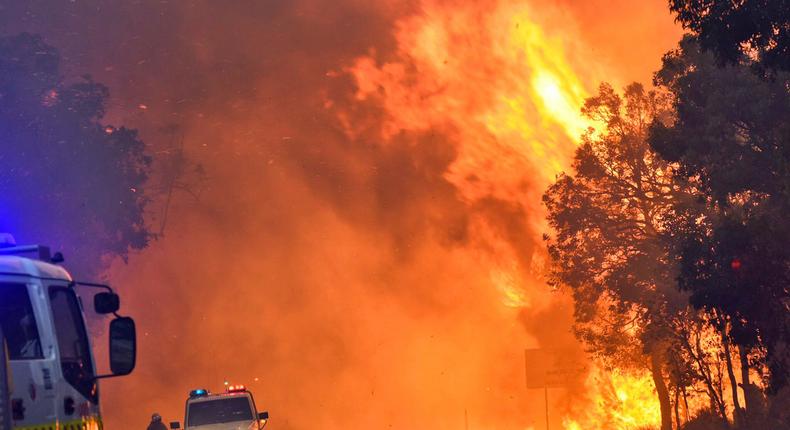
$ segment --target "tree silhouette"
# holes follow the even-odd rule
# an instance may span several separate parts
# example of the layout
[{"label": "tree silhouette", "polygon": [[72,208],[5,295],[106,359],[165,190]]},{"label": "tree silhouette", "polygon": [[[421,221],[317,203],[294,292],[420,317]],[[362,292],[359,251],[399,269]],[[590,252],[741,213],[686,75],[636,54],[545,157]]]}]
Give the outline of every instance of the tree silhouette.
[{"label": "tree silhouette", "polygon": [[650,145],[667,159],[678,164],[683,175],[698,180],[701,199],[706,204],[708,216],[700,218],[685,217],[686,222],[676,224],[674,233],[681,258],[680,287],[691,292],[692,304],[719,316],[721,324],[726,324],[728,335],[740,347],[744,384],[748,384],[750,361],[765,361],[769,370],[770,391],[775,393],[790,384],[790,265],[790,227],[787,216],[790,206],[790,95],[786,85],[790,78],[787,73],[778,71],[774,79],[764,79],[753,72],[751,59],[742,55],[736,64],[719,68],[712,55],[704,53],[693,38],[687,37],[680,43],[680,48],[666,55],[663,67],[656,75],[656,82],[674,94],[676,119],[672,124],[656,123],[651,130]]},{"label": "tree silhouette", "polygon": [[161,207],[156,216],[151,217],[159,222],[159,226],[153,237],[159,238],[163,237],[167,226],[171,207],[174,199],[174,193],[178,191],[184,193],[194,202],[199,202],[203,190],[208,179],[206,172],[202,164],[193,162],[185,153],[185,137],[182,128],[177,124],[172,123],[163,127],[159,130],[169,136],[170,145],[158,153],[158,174],[161,184],[155,187],[149,187],[154,195],[161,198]]},{"label": "tree silhouette", "polygon": [[684,27],[698,35],[702,47],[715,53],[721,63],[736,63],[740,61],[744,53],[756,54],[762,65],[772,69],[790,71],[790,0],[746,0],[742,1],[722,0],[670,0],[670,7]]},{"label": "tree silhouette", "polygon": [[[572,175],[562,174],[543,197],[549,212],[548,220],[556,235],[549,240],[549,250],[553,263],[552,284],[569,286],[573,292],[577,333],[595,355],[621,368],[628,365],[646,367],[651,371],[661,406],[662,429],[672,430],[671,402],[667,385],[665,363],[673,363],[672,351],[680,348],[677,337],[678,327],[686,325],[695,315],[687,310],[687,299],[677,292],[673,269],[676,265],[664,233],[675,217],[675,206],[694,204],[690,190],[674,180],[673,169],[649,148],[647,140],[649,126],[655,120],[669,120],[671,106],[667,97],[655,91],[647,91],[639,84],[628,85],[622,98],[608,84],[602,84],[597,95],[586,101],[582,113],[605,126],[603,133],[587,133],[575,156]],[[675,362],[670,368],[679,369],[682,363]]]},{"label": "tree silhouette", "polygon": [[36,35],[21,34],[0,39],[0,183],[0,230],[12,232],[21,241],[47,244],[65,253],[70,268],[81,276],[92,276],[101,270],[111,257],[126,257],[131,249],[141,249],[147,245],[150,235],[142,216],[147,200],[143,191],[151,162],[135,130],[102,124],[109,92],[107,88],[86,76],[77,82],[67,83],[60,73],[59,53]]}]

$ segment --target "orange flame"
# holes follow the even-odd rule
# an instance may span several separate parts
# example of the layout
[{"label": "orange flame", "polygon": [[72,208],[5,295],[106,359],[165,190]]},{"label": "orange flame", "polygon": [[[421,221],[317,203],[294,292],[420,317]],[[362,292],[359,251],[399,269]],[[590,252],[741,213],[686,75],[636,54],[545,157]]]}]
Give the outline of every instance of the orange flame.
[{"label": "orange flame", "polygon": [[[356,79],[358,100],[375,99],[384,106],[387,115],[382,138],[389,138],[402,131],[422,131],[440,129],[457,138],[457,158],[445,174],[446,179],[457,186],[463,200],[472,204],[488,197],[513,202],[530,214],[527,221],[539,243],[539,233],[546,230],[540,199],[543,190],[568,163],[582,132],[591,125],[579,112],[587,93],[585,85],[569,62],[565,40],[544,31],[530,5],[525,3],[497,5],[428,3],[423,5],[424,14],[399,21],[397,35],[398,47],[396,59],[380,65],[373,56],[359,58],[349,70]],[[496,248],[487,255],[492,260],[491,281],[502,292],[504,304],[515,308],[530,302],[525,291],[525,271],[533,283],[539,267],[523,267],[525,262],[517,260],[516,253],[482,225],[478,237],[487,249]],[[533,255],[530,264],[540,266],[541,255]]]},{"label": "orange flame", "polygon": [[[403,131],[424,131],[438,129],[457,139],[457,158],[445,174],[446,179],[457,187],[463,199],[471,205],[487,198],[501,199],[524,207],[535,242],[539,243],[539,234],[547,230],[539,197],[559,172],[566,170],[582,133],[594,125],[579,113],[593,83],[601,80],[593,61],[583,62],[585,56],[566,27],[562,35],[547,32],[549,16],[541,9],[542,16],[526,2],[484,4],[469,2],[454,4],[426,2],[422,6],[423,13],[400,21],[396,35],[398,49],[394,59],[380,64],[374,53],[357,60],[349,70],[357,82],[357,100],[374,99],[384,107],[386,118],[382,136],[385,140]],[[594,406],[584,414],[574,414],[565,419],[566,429],[599,428],[624,429],[660,422],[659,408],[649,374],[606,373],[595,369],[589,376],[585,387]],[[491,284],[501,293],[503,306],[516,308],[533,306],[536,299],[545,299],[546,289],[540,277],[543,252],[538,250],[526,261],[517,257],[517,251],[487,225],[486,220],[477,220],[473,233],[480,246],[482,258],[489,263]],[[570,58],[581,59],[584,64],[584,78]],[[351,126],[347,133],[356,133]]]},{"label": "orange flame", "polygon": [[628,430],[659,426],[661,422],[660,407],[656,396],[653,382],[648,372],[640,372],[606,371],[596,367],[590,373],[585,383],[585,388],[591,399],[591,403],[578,411],[573,411],[570,416],[565,418],[563,423],[566,430],[600,429],[623,430]]},{"label": "orange flame", "polygon": [[566,48],[561,37],[547,35],[536,21],[528,4],[500,5],[493,9],[472,4],[453,5],[426,4],[424,14],[400,22],[397,37],[399,44],[397,60],[378,65],[373,57],[359,58],[350,70],[358,82],[358,99],[380,98],[389,116],[385,128],[385,138],[404,130],[421,131],[444,126],[460,133],[459,157],[446,176],[463,191],[469,201],[493,194],[510,200],[523,198],[524,173],[532,172],[537,175],[536,191],[540,192],[558,172],[566,168],[575,143],[590,123],[580,115],[579,109],[588,93],[567,59]]}]

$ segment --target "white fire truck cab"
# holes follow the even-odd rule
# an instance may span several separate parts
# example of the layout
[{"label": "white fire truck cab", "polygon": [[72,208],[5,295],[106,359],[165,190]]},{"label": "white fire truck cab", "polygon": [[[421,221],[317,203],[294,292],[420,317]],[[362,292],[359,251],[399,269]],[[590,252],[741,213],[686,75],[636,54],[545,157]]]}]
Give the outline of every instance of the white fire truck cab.
[{"label": "white fire truck cab", "polygon": [[[135,366],[136,354],[136,337],[134,320],[117,314],[120,303],[119,296],[106,285],[74,281],[68,272],[56,264],[64,260],[60,253],[51,256],[48,248],[41,246],[16,246],[9,234],[0,234],[0,325],[7,362],[0,365],[7,366],[8,372],[0,372],[0,376],[9,381],[0,381],[0,420],[0,429],[28,430],[73,429],[99,430],[103,428],[100,414],[98,379],[129,374]],[[97,375],[81,299],[75,291],[81,287],[101,290],[93,298],[95,313],[115,315],[109,326],[110,375]]]},{"label": "white fire truck cab", "polygon": [[[197,389],[190,392],[186,404],[184,430],[259,430],[264,428],[269,418],[268,412],[262,412],[258,413],[252,393],[242,385],[229,385],[224,393],[214,394],[205,389]],[[180,422],[171,422],[170,429],[180,429]]]}]

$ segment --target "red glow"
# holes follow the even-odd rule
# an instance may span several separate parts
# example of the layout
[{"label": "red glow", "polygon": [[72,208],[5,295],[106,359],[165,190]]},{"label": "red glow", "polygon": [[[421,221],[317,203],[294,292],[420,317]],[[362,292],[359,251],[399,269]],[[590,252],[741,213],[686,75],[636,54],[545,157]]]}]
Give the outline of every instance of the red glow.
[{"label": "red glow", "polygon": [[231,385],[227,387],[226,391],[229,393],[243,392],[246,391],[246,387],[243,385]]}]

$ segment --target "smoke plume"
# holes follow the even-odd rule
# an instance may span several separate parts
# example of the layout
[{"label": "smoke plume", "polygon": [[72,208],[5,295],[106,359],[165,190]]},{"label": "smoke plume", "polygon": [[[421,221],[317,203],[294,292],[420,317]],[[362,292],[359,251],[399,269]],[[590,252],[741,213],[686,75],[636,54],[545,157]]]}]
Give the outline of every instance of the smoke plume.
[{"label": "smoke plume", "polygon": [[[570,306],[561,294],[550,292],[542,277],[545,259],[541,236],[546,230],[539,196],[557,173],[566,167],[586,123],[577,115],[580,104],[602,79],[617,84],[647,79],[679,35],[662,1],[645,2],[431,1],[292,0],[286,1],[74,1],[0,2],[0,25],[4,33],[36,32],[60,49],[70,75],[89,73],[113,91],[108,121],[139,128],[158,164],[158,175],[147,192],[155,200],[149,222],[164,234],[143,252],[113,266],[108,276],[122,293],[124,311],[137,318],[141,351],[134,375],[102,383],[107,428],[141,429],[155,410],[170,420],[182,420],[185,395],[193,388],[221,389],[223,381],[246,384],[255,394],[259,408],[271,411],[271,426],[281,429],[464,428],[522,429],[542,426],[542,393],[525,389],[523,348],[572,345]],[[560,389],[561,402],[570,402],[574,394]]]}]

